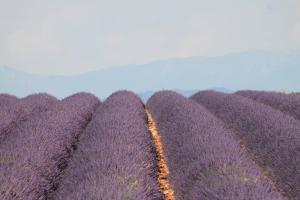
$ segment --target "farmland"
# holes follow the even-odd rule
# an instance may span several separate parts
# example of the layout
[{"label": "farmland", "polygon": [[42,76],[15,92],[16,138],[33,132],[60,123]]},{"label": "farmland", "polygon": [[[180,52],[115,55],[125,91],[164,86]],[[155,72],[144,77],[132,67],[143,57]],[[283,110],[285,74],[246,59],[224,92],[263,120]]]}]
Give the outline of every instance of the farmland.
[{"label": "farmland", "polygon": [[246,90],[230,94],[213,91],[201,91],[188,98],[173,91],[160,91],[153,94],[145,104],[137,95],[129,91],[119,91],[112,94],[104,101],[89,93],[78,93],[60,100],[48,94],[40,93],[21,98],[6,94],[0,94],[0,200],[80,200],[84,199],[123,200],[231,200],[300,200],[300,95]]}]

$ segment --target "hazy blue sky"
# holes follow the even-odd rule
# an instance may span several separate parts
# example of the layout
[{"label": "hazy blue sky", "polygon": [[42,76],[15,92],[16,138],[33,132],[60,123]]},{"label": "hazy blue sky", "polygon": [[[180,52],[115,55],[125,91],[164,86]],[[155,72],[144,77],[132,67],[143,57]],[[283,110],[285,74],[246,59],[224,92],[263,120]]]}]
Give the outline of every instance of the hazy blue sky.
[{"label": "hazy blue sky", "polygon": [[271,49],[300,48],[300,0],[173,0],[112,0],[108,1],[96,0],[83,1],[69,0],[51,0],[47,1],[35,0],[0,0],[0,65],[7,65],[24,71],[47,74],[59,74],[78,73],[111,66],[139,63],[144,63],[155,60],[179,57],[200,56],[214,56],[234,52],[256,49]]}]

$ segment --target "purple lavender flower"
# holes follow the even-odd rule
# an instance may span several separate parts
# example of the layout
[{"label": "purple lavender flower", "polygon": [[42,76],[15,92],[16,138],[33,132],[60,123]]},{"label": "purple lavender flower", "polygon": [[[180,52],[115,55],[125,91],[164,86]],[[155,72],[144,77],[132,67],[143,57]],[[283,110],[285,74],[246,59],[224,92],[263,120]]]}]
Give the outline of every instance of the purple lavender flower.
[{"label": "purple lavender flower", "polygon": [[227,129],[222,122],[216,118],[202,106],[174,92],[168,91],[162,91],[155,94],[148,100],[147,106],[156,121],[158,130],[160,134],[169,170],[169,181],[174,190],[176,200],[189,200],[200,199],[211,200],[224,199],[228,200],[243,199],[268,200],[283,199],[279,193],[271,190],[271,186],[263,176],[261,170],[251,159],[245,149],[240,146],[239,142],[234,133]]},{"label": "purple lavender flower", "polygon": [[237,133],[238,137],[245,142],[245,145],[253,155],[256,162],[265,170],[277,189],[292,199],[299,199],[300,195],[300,122],[292,117],[270,107],[241,96],[234,94],[226,94],[213,91],[206,91],[200,92],[190,98],[200,103],[225,122],[228,127]]},{"label": "purple lavender flower", "polygon": [[131,199],[148,200],[162,199],[156,179],[156,167],[155,152],[151,140],[147,125],[147,120],[143,105],[141,101],[137,96],[130,92],[124,91],[113,93],[96,111],[92,120],[80,138],[77,150],[74,156],[65,172],[57,191],[53,195],[53,199],[62,200],[87,199]]},{"label": "purple lavender flower", "polygon": [[296,119],[300,120],[300,96],[298,95],[287,94],[278,92],[255,91],[248,90],[244,91],[242,91],[236,92],[236,94],[252,99],[256,101],[272,107],[273,108],[277,109],[285,113],[290,115]]},{"label": "purple lavender flower", "polygon": [[35,200],[38,199],[47,199],[48,195],[56,188],[60,175],[65,167],[67,166],[68,160],[74,150],[74,146],[79,136],[90,120],[94,111],[99,104],[99,100],[95,96],[84,93],[80,93],[67,98],[55,104],[47,111],[34,115],[25,122],[18,126],[9,134],[4,142],[0,144],[0,175],[1,179],[0,188],[0,199],[10,200],[21,199]]}]

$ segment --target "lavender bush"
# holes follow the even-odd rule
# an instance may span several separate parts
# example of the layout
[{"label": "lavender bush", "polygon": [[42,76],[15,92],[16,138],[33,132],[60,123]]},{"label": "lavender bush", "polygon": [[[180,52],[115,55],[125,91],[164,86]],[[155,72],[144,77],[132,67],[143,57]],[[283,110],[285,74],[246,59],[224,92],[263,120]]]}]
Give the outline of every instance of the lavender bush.
[{"label": "lavender bush", "polygon": [[47,94],[39,93],[41,94],[30,95],[24,98],[17,100],[15,97],[11,96],[4,95],[2,99],[3,101],[10,102],[0,107],[0,144],[9,132],[13,131],[14,128],[30,118],[33,115],[37,113],[43,112],[49,109],[53,105],[59,101],[55,98]]},{"label": "lavender bush", "polygon": [[56,189],[60,174],[67,164],[67,162],[73,150],[79,135],[83,130],[91,118],[93,112],[99,104],[99,100],[95,96],[84,93],[80,93],[67,98],[54,105],[47,111],[33,116],[25,122],[15,128],[13,132],[7,136],[6,141],[0,145],[0,199],[10,200],[21,199],[31,200],[42,199],[47,199],[49,193]]},{"label": "lavender bush", "polygon": [[211,91],[205,91],[194,95],[190,98],[196,101],[203,105],[213,113],[225,122],[227,126],[236,132],[241,140],[244,141],[245,145],[253,154],[256,161],[266,172],[266,173],[275,185],[277,189],[292,199],[299,199],[300,195],[300,126],[300,122],[289,116],[282,113],[282,112],[254,101],[235,94],[227,94]]},{"label": "lavender bush", "polygon": [[243,147],[242,149],[233,133],[226,129],[221,121],[217,119],[210,113],[200,105],[174,92],[168,91],[162,91],[155,94],[148,100],[147,106],[156,121],[158,130],[160,134],[166,158],[170,173],[169,180],[175,192],[175,199],[180,200],[193,200],[197,199],[210,200],[237,200],[242,199],[267,200],[284,199],[276,192],[271,190],[271,186],[265,178],[259,168],[251,159]]},{"label": "lavender bush", "polygon": [[137,199],[142,200],[147,199],[151,200],[162,199],[162,197],[155,179],[156,175],[155,154],[148,129],[146,116],[142,102],[137,96],[130,92],[125,91],[121,91],[113,94],[97,109],[92,120],[80,138],[77,151],[65,172],[58,189],[51,199],[64,200],[95,199]]},{"label": "lavender bush", "polygon": [[296,95],[282,93],[278,92],[274,92],[256,91],[247,90],[245,91],[238,91],[236,94],[249,98],[254,100],[272,107],[290,115],[299,120],[300,120],[300,96]]},{"label": "lavender bush", "polygon": [[18,98],[15,96],[7,94],[0,94],[0,110],[3,105],[4,107],[7,106],[12,105],[18,101]]}]

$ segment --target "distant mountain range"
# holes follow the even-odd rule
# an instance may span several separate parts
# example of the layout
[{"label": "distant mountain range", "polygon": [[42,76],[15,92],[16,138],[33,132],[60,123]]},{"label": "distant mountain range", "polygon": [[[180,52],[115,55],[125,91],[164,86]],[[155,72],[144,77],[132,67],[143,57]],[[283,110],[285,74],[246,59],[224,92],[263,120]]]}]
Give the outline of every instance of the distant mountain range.
[{"label": "distant mountain range", "polygon": [[154,91],[165,89],[174,89],[185,95],[189,95],[199,90],[214,88],[226,91],[232,91],[244,89],[292,91],[300,91],[300,50],[280,50],[276,51],[253,51],[238,53],[234,53],[216,57],[195,57],[157,61],[146,64],[118,67],[103,69],[78,75],[60,76],[48,76],[31,74],[18,71],[8,67],[0,67],[0,93],[6,93],[13,94],[20,97],[39,92],[46,92],[61,98],[80,91],[90,92],[103,99],[115,91],[125,89],[133,91],[141,95],[143,99],[147,99]]}]

